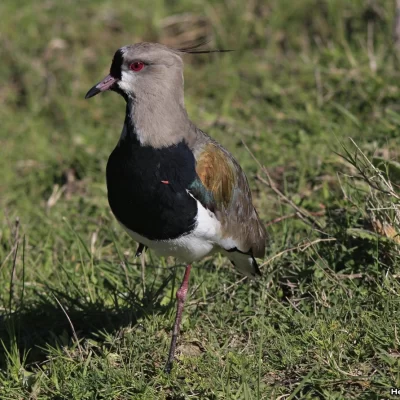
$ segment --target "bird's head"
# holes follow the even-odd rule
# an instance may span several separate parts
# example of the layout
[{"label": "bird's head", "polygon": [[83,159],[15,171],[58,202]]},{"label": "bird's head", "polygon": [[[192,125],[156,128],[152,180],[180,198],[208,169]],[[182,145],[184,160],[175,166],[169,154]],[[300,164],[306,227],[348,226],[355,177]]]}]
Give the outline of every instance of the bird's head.
[{"label": "bird's head", "polygon": [[132,45],[125,46],[116,51],[111,65],[110,72],[103,80],[91,88],[86,94],[86,98],[90,98],[102,92],[110,90],[118,93],[123,96],[127,103],[126,114],[127,129],[124,129],[121,135],[121,139],[126,138],[126,133],[130,128],[142,145],[149,145],[156,148],[165,147],[178,143],[195,131],[189,119],[184,106],[184,95],[183,62],[181,56],[186,53],[203,53],[224,52],[230,50],[196,50],[199,46],[177,50],[171,49],[166,46],[155,43],[140,43]]},{"label": "bird's head", "polygon": [[133,45],[125,46],[117,50],[112,61],[110,72],[104,79],[90,89],[84,98],[90,98],[104,91],[111,90],[120,94],[126,99],[154,96],[161,97],[170,97],[175,95],[178,101],[183,103],[183,64],[179,51],[171,49],[163,45],[155,43],[140,43]]}]

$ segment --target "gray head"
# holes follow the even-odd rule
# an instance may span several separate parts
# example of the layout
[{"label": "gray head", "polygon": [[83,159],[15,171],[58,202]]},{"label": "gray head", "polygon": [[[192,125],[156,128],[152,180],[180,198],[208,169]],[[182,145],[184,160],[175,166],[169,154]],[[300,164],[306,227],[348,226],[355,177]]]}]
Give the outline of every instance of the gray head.
[{"label": "gray head", "polygon": [[114,56],[111,66],[109,75],[91,89],[87,93],[85,98],[90,98],[101,92],[108,90],[114,91],[120,94],[127,100],[131,98],[140,98],[144,96],[157,97],[158,100],[166,96],[170,100],[174,99],[183,105],[183,64],[179,51],[171,49],[163,45],[155,43],[139,43],[133,45],[125,46],[117,50]]},{"label": "gray head", "polygon": [[[127,103],[127,116],[134,128],[135,134],[143,145],[149,145],[155,147],[163,147],[175,144],[182,140],[193,142],[197,130],[189,120],[184,105],[184,95],[183,62],[180,56],[186,53],[201,53],[222,52],[230,50],[211,50],[199,51],[194,48],[179,50],[174,50],[158,43],[139,43],[133,45],[125,46],[116,51],[110,70],[110,74],[88,91],[85,98],[89,98],[108,90],[114,91],[123,96]],[[126,125],[120,138],[124,138],[128,129]]]},{"label": "gray head", "polygon": [[182,140],[189,140],[193,130],[184,107],[183,81],[183,62],[180,56],[180,51],[173,50],[163,45],[155,43],[141,43],[133,45],[125,46],[116,51],[110,70],[110,74],[88,91],[85,98],[90,98],[101,92],[109,90],[114,91],[123,96],[127,103],[127,119],[121,136],[122,140],[130,133],[129,126],[133,127],[134,133],[142,145],[149,145],[157,148],[169,146],[177,143]]}]

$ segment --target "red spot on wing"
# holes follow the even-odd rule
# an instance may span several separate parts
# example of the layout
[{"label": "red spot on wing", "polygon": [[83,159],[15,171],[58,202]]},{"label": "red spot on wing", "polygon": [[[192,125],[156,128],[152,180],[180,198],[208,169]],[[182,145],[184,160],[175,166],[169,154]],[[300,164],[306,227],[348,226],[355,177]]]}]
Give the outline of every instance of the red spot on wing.
[{"label": "red spot on wing", "polygon": [[165,180],[162,180],[161,183],[165,184],[169,184],[169,181]]}]

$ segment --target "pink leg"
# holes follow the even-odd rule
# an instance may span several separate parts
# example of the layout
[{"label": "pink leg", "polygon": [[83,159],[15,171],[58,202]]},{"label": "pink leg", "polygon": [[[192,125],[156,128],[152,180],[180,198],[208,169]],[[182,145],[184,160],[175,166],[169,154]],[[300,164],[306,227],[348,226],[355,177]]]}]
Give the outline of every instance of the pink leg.
[{"label": "pink leg", "polygon": [[175,321],[172,335],[170,348],[167,362],[164,369],[165,372],[170,373],[172,367],[172,363],[174,359],[177,339],[180,329],[180,327],[184,305],[189,285],[189,277],[191,268],[190,264],[186,266],[185,274],[180,287],[176,293],[177,303],[177,307]]}]

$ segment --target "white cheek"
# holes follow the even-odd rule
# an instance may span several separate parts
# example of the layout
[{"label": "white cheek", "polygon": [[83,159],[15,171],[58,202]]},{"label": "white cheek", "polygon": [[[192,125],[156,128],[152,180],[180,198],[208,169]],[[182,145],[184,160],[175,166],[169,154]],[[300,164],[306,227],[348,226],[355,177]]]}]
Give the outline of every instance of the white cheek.
[{"label": "white cheek", "polygon": [[128,92],[132,91],[134,88],[135,83],[138,77],[134,74],[135,73],[122,71],[121,75],[121,79],[118,83],[118,85],[123,91]]}]

